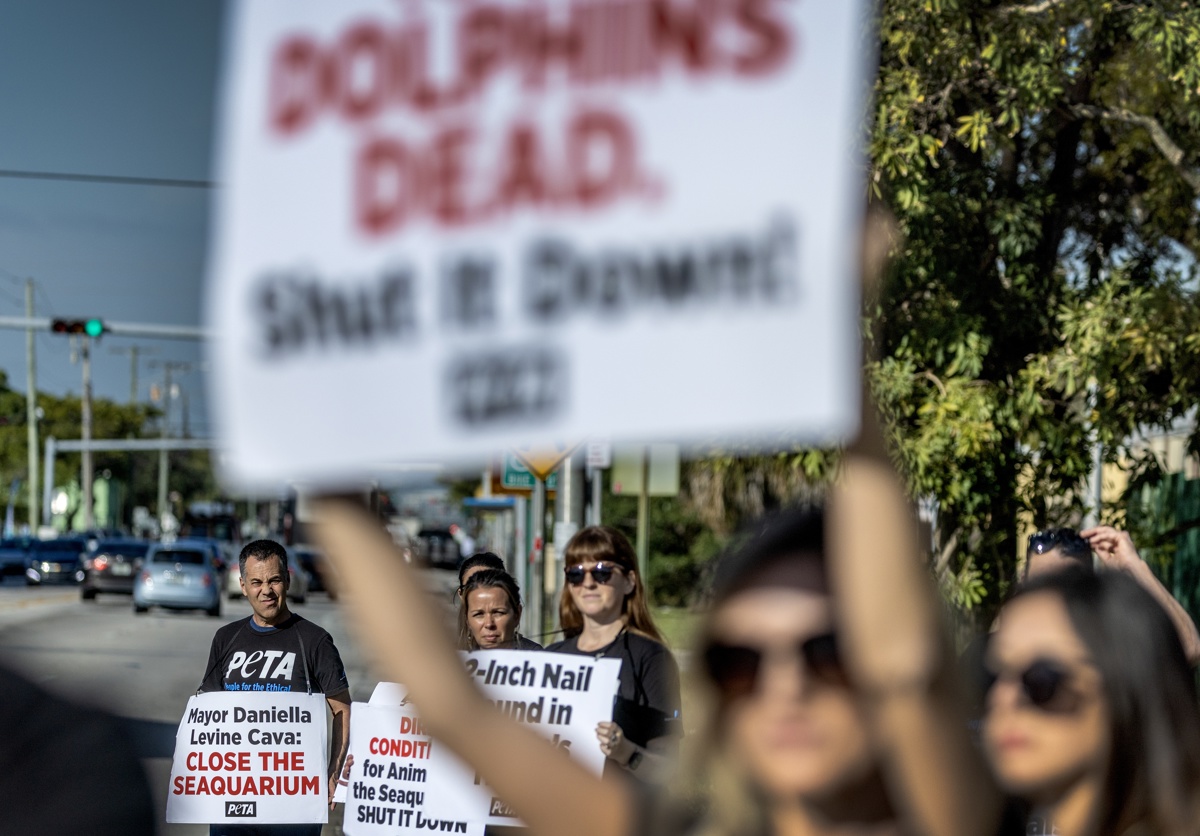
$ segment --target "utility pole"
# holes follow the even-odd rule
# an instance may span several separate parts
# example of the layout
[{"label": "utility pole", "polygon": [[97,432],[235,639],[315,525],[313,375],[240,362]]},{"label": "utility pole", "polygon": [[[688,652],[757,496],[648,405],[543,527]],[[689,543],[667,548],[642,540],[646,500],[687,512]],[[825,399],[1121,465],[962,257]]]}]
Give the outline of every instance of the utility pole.
[{"label": "utility pole", "polygon": [[[172,378],[174,371],[185,372],[191,369],[191,363],[172,361],[164,361],[160,363],[154,362],[151,366],[161,366],[164,371],[164,384],[162,394],[163,406],[162,430],[161,435],[164,440],[169,439],[170,417],[170,406],[172,394]],[[169,458],[167,448],[163,446],[159,454],[159,464],[157,506],[156,510],[161,522],[168,507]]]},{"label": "utility pole", "polygon": [[145,354],[155,354],[155,349],[137,345],[125,347],[114,347],[110,349],[112,354],[129,355],[131,363],[130,390],[129,404],[133,405],[138,402],[139,382],[139,357]]},{"label": "utility pole", "polygon": [[[26,328],[26,351],[27,355],[26,386],[28,465],[28,476],[27,481],[29,493],[28,507],[30,531],[36,532],[38,525],[37,513],[39,464],[36,389],[35,341],[34,328]],[[34,284],[32,278],[27,278],[25,285],[25,310],[27,319],[32,319],[34,315]]]},{"label": "utility pole", "polygon": [[84,509],[84,528],[89,531],[93,529],[95,524],[93,502],[93,456],[91,448],[87,446],[92,437],[92,420],[91,337],[84,334],[81,338],[82,360],[81,438],[85,446],[81,452],[82,462],[82,489]]}]

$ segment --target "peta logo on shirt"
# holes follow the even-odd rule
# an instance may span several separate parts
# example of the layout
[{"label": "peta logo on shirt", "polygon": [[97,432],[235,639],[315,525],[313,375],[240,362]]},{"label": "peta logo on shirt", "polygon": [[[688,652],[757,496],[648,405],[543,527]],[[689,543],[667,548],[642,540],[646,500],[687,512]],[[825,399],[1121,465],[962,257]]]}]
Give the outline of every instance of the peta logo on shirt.
[{"label": "peta logo on shirt", "polygon": [[[225,672],[225,690],[270,690],[291,691],[290,683],[296,662],[296,653],[273,650],[247,652],[238,651],[233,654]],[[259,680],[253,685],[228,681],[232,680]],[[265,680],[283,680],[287,685],[274,682],[260,683]]]}]

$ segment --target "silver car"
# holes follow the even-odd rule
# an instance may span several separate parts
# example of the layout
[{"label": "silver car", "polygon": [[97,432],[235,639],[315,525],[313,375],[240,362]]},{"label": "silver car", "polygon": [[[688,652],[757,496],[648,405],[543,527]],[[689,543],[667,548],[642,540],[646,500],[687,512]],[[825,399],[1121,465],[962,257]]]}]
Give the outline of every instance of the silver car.
[{"label": "silver car", "polygon": [[135,583],[133,593],[133,608],[135,613],[144,613],[152,606],[179,609],[203,609],[208,616],[219,617],[221,613],[221,584],[220,573],[209,549],[199,546],[160,543],[151,546]]}]

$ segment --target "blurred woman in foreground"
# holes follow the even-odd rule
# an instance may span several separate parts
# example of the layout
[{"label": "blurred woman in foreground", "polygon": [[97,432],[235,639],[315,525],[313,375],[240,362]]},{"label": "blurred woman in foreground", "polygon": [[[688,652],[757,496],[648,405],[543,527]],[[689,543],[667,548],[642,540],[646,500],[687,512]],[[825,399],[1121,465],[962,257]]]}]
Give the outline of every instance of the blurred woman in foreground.
[{"label": "blurred woman in foreground", "polygon": [[552,652],[618,659],[622,662],[612,721],[598,723],[596,732],[608,769],[620,768],[641,777],[659,776],[677,751],[682,732],[679,669],[650,613],[634,549],[622,532],[606,526],[589,526],[575,533],[564,550],[564,584],[559,605],[560,625],[566,638],[545,648]]},{"label": "blurred woman in foreground", "polygon": [[390,539],[361,509],[335,502],[322,503],[320,532],[333,561],[343,569],[350,616],[390,677],[405,684],[429,731],[475,768],[496,793],[510,803],[535,833],[616,836],[629,833],[794,834],[970,836],[992,832],[996,822],[985,769],[970,741],[948,663],[952,657],[938,625],[939,608],[921,560],[913,520],[898,481],[877,444],[848,455],[827,516],[793,516],[767,528],[726,561],[703,653],[704,684],[711,697],[711,719],[703,725],[701,802],[698,820],[675,817],[674,808],[656,799],[648,803],[625,782],[598,780],[526,727],[499,717],[470,683],[448,637],[438,631],[439,616],[411,569],[393,557]]},{"label": "blurred woman in foreground", "polygon": [[1133,580],[1117,573],[1094,574],[1072,569],[1030,581],[1007,603],[987,649],[986,664],[991,679],[984,723],[984,747],[1001,786],[1015,801],[1010,832],[1043,836],[1105,836],[1200,833],[1200,715],[1195,684],[1174,624],[1153,597]]},{"label": "blurred woman in foreground", "polygon": [[462,587],[462,602],[460,608],[459,648],[466,651],[499,649],[542,650],[540,645],[519,635],[518,628],[522,612],[522,603],[517,583],[507,572],[493,569],[481,569],[472,573]]}]

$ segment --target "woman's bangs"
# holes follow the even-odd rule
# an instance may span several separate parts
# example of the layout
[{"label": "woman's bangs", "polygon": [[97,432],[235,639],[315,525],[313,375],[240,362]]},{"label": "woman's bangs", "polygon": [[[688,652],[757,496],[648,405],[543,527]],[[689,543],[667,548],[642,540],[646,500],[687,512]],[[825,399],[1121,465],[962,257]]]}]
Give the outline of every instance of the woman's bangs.
[{"label": "woman's bangs", "polygon": [[586,563],[595,563],[604,562],[615,563],[627,569],[631,568],[619,556],[603,532],[595,530],[581,532],[570,540],[564,554],[564,562],[566,566],[571,566]]}]

